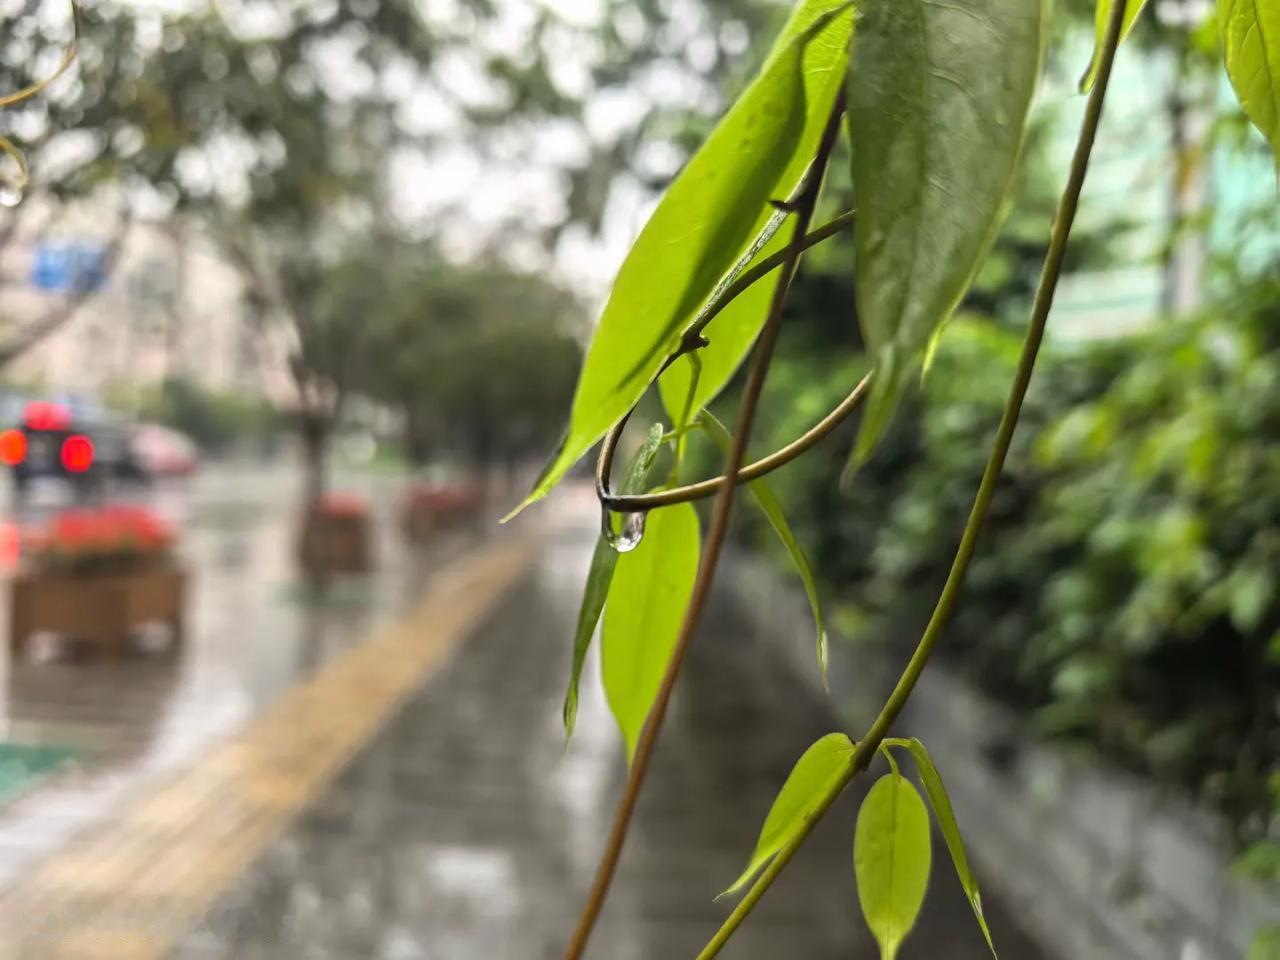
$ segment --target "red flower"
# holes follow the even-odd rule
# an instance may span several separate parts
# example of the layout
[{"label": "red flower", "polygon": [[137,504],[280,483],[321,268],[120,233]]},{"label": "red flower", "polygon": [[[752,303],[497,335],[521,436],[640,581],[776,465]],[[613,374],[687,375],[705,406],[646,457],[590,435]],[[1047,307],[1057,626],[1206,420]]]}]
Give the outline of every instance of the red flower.
[{"label": "red flower", "polygon": [[324,495],[318,505],[318,512],[330,516],[362,516],[368,513],[368,506],[364,499],[355,494],[336,492]]},{"label": "red flower", "polygon": [[118,558],[127,560],[150,555],[160,555],[171,548],[176,539],[175,531],[166,521],[142,507],[118,505],[94,509],[72,509],[61,512],[42,529],[29,530],[24,535],[26,551],[37,562],[53,563],[61,559],[74,562],[96,558]]}]

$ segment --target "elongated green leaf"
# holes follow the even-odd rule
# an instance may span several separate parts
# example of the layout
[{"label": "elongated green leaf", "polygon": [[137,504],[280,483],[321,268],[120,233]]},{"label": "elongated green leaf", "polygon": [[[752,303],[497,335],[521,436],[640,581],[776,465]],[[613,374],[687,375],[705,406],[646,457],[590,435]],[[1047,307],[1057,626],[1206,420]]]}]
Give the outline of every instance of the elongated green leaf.
[{"label": "elongated green leaf", "polygon": [[854,842],[854,862],[859,898],[865,918],[880,947],[882,960],[893,960],[919,914],[927,888],[931,855],[930,825],[924,803],[911,783],[894,772],[880,778],[869,791],[858,814]]},{"label": "elongated green leaf", "polygon": [[1042,58],[1046,0],[881,0],[863,5],[851,49],[848,116],[853,144],[853,181],[859,209],[855,238],[858,318],[877,372],[860,427],[855,459],[864,460],[886,427],[903,387],[918,366],[931,338],[959,304],[991,244],[1014,177]]},{"label": "elongated green leaf", "polygon": [[[812,611],[817,632],[817,658],[825,686],[828,677],[829,642],[816,583],[811,566],[787,520],[780,502],[767,481],[762,477],[747,484],[749,490],[789,555],[802,583]],[[732,436],[724,425],[708,411],[704,410],[701,415],[701,422],[704,429],[727,454],[732,445]]]},{"label": "elongated green leaf", "polygon": [[672,653],[693,587],[699,556],[699,527],[696,512],[689,503],[656,509],[648,516],[644,538],[636,549],[619,557],[605,609],[602,636],[602,671],[606,698],[623,734],[629,761]]},{"label": "elongated green leaf", "polygon": [[[805,101],[804,133],[792,144],[780,146],[780,150],[789,151],[788,164],[773,193],[778,199],[789,196],[800,182],[815,153],[824,127],[847,72],[849,42],[855,17],[851,8],[814,36],[804,49],[802,67]],[[747,355],[764,321],[777,279],[771,276],[760,281],[740,295],[709,324],[704,333],[711,344],[700,351],[703,366],[691,409],[696,413],[719,394]],[[750,252],[726,278],[717,293],[740,273],[784,248],[790,240],[791,230],[779,230],[787,215],[776,211],[761,223],[761,231]],[[688,394],[689,368],[679,363],[665,373],[659,382],[664,402],[673,419],[679,416]],[[785,42],[789,33],[797,37],[819,17],[839,8],[844,0],[800,3],[780,42]]]},{"label": "elongated green leaf", "polygon": [[[677,177],[639,235],[618,274],[586,356],[576,390],[566,438],[524,502],[512,514],[545,495],[567,471],[641,396],[692,318],[726,276],[752,249],[755,239],[772,215],[769,200],[795,186],[785,180],[794,164],[792,147],[806,136],[808,51],[834,24],[851,18],[830,16],[837,0],[803,0],[796,8],[761,71]],[[686,394],[676,397],[677,413]]]},{"label": "elongated green leaf", "polygon": [[971,906],[978,924],[993,955],[997,955],[989,928],[985,918],[979,890],[969,865],[963,841],[948,794],[937,770],[924,744],[918,739],[913,738],[904,742],[916,764],[929,801],[942,832],[962,887]]},{"label": "elongated green leaf", "polygon": [[745,887],[766,864],[789,842],[793,839],[826,795],[849,769],[854,749],[852,741],[842,733],[831,733],[814,742],[797,761],[771,806],[747,868],[721,896],[733,894]]},{"label": "elongated green leaf", "polygon": [[[1113,8],[1114,0],[1097,0],[1095,11],[1096,40],[1092,58],[1086,71],[1081,78],[1079,86],[1082,93],[1088,92],[1092,87],[1096,79],[1100,63],[1101,49]],[[1146,5],[1147,0],[1126,0],[1126,7],[1124,12],[1121,39],[1126,38],[1136,22],[1138,17]]]},{"label": "elongated green leaf", "polygon": [[[581,604],[576,628],[570,680],[563,706],[563,719],[567,738],[571,737],[576,720],[580,676],[591,640],[605,604],[619,555],[602,532],[596,543]],[[644,492],[650,484],[664,430],[662,424],[656,423],[651,428],[645,440],[632,456],[625,469],[620,491],[624,495]]]},{"label": "elongated green leaf", "polygon": [[1280,6],[1273,0],[1219,0],[1218,7],[1227,71],[1236,94],[1245,112],[1267,137],[1280,162]]}]

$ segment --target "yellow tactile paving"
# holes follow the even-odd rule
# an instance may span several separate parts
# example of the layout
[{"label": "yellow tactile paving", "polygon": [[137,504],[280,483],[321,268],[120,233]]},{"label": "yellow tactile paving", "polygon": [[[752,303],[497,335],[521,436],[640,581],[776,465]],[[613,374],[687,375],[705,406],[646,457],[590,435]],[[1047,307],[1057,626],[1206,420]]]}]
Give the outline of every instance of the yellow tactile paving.
[{"label": "yellow tactile paving", "polygon": [[311,680],[291,691],[238,734],[182,774],[141,795],[108,822],[84,834],[0,898],[0,960],[147,960],[162,957],[256,856],[386,721],[393,710],[434,671],[529,565],[533,545],[523,541],[484,548],[440,573],[413,614],[335,659]]}]

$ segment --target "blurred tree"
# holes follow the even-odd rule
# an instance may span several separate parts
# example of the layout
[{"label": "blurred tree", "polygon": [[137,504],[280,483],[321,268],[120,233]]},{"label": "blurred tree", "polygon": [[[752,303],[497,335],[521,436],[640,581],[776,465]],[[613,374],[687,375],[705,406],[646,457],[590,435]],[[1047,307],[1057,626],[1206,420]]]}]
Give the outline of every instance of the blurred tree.
[{"label": "blurred tree", "polygon": [[[716,83],[747,71],[756,62],[749,45],[764,21],[783,17],[781,5],[763,0],[708,1],[679,12],[659,3],[610,3],[599,17],[575,18],[535,4],[500,8],[484,0],[463,0],[430,16],[411,0],[342,0],[272,3],[244,0],[194,4],[175,14],[116,0],[103,0],[83,11],[80,57],[70,76],[3,117],[33,163],[30,195],[115,203],[129,214],[186,219],[212,235],[246,278],[253,320],[266,331],[284,329],[299,397],[299,417],[310,463],[318,463],[345,390],[363,313],[331,309],[319,320],[321,279],[352,247],[376,234],[426,232],[471,238],[466,223],[476,198],[464,172],[442,180],[419,173],[419,182],[440,187],[442,199],[423,215],[406,213],[404,175],[468,153],[490,170],[546,168],[545,190],[530,190],[478,239],[480,250],[546,257],[546,245],[571,221],[596,232],[619,177],[653,186],[675,171],[670,155],[682,135],[672,119],[692,109],[708,117],[722,106]],[[40,0],[14,1],[14,28],[0,39],[0,89],[20,86],[41,73],[70,36],[64,9]],[[11,357],[70,318],[62,314],[14,341]],[[475,339],[471,349],[497,351],[495,335]],[[14,233],[21,209],[0,227],[0,241]]]},{"label": "blurred tree", "polygon": [[563,411],[570,398],[580,350],[572,334],[581,322],[581,307],[570,295],[540,276],[493,264],[455,266],[418,247],[407,247],[394,260],[381,259],[386,307],[370,318],[376,331],[364,363],[364,392],[398,410],[403,416],[406,448],[415,464],[444,456],[460,458],[481,469],[516,462],[545,451],[561,428]]},{"label": "blurred tree", "polygon": [[114,406],[125,410],[143,420],[170,427],[188,436],[205,452],[224,453],[237,443],[249,442],[260,445],[269,440],[279,427],[277,415],[265,401],[236,392],[210,389],[187,377],[169,377],[156,387],[139,392],[130,385],[120,384],[105,399]]}]

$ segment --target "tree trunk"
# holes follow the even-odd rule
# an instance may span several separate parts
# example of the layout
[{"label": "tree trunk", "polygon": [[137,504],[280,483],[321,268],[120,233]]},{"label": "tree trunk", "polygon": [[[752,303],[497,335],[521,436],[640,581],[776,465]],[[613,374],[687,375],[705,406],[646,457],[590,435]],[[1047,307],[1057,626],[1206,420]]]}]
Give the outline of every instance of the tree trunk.
[{"label": "tree trunk", "polygon": [[416,402],[411,399],[403,402],[404,418],[404,428],[403,435],[405,452],[411,466],[419,469],[426,464],[429,458],[430,446],[427,437],[427,426],[424,422]]},{"label": "tree trunk", "polygon": [[301,522],[300,554],[310,590],[315,595],[321,595],[327,587],[328,577],[322,566],[313,559],[317,548],[317,538],[322,537],[320,507],[327,491],[327,465],[330,434],[330,423],[324,415],[315,411],[306,411],[302,415],[299,423],[304,473],[304,501]]},{"label": "tree trunk", "polygon": [[330,425],[324,415],[314,412],[303,413],[300,427],[304,472],[304,493],[306,510],[309,515],[317,510],[327,491],[327,473],[330,439]]}]

